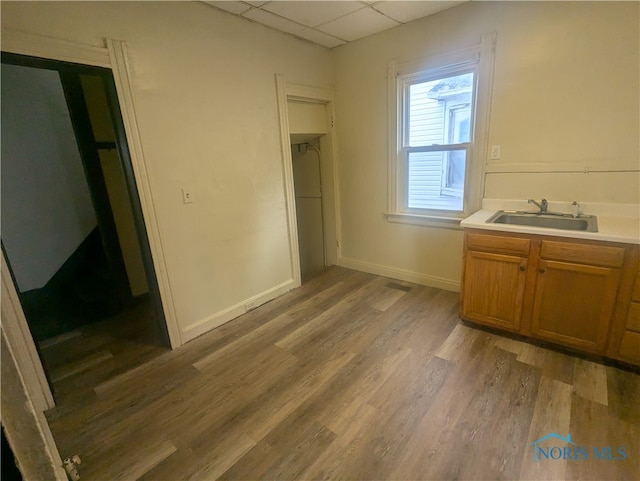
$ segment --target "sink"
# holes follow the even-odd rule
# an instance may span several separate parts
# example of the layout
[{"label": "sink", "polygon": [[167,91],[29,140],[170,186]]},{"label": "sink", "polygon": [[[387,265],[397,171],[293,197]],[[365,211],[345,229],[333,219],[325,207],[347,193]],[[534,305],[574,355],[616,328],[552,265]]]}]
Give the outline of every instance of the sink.
[{"label": "sink", "polygon": [[485,222],[490,223],[516,225],[577,231],[598,232],[596,216],[582,215],[574,218],[571,214],[530,212],[518,211],[508,211],[500,210]]}]

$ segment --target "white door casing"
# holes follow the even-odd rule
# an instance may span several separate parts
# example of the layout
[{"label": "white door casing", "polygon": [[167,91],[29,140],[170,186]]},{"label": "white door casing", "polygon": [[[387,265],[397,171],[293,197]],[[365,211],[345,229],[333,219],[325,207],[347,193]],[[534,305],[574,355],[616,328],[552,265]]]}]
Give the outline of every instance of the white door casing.
[{"label": "white door casing", "polygon": [[300,256],[296,214],[295,195],[288,110],[288,101],[323,103],[326,107],[327,134],[321,137],[321,150],[323,154],[323,200],[325,209],[324,226],[327,265],[339,264],[340,255],[340,205],[338,185],[339,174],[337,166],[338,157],[334,126],[334,96],[331,90],[320,88],[287,83],[281,74],[275,75],[280,128],[283,176],[285,184],[285,194],[292,275],[296,287],[301,285]]}]

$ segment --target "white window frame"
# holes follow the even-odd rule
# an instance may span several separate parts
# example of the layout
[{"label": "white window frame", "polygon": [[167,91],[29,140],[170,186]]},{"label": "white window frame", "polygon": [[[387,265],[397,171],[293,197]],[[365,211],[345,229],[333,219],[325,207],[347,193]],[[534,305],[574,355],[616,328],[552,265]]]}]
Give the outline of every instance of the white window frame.
[{"label": "white window frame", "polygon": [[[495,33],[482,35],[480,44],[464,49],[411,62],[399,63],[395,60],[389,63],[388,74],[389,131],[388,174],[388,211],[386,215],[387,221],[449,228],[459,228],[460,221],[480,208],[484,186],[484,166],[486,162],[488,147],[487,143],[488,135],[496,37]],[[408,209],[407,204],[407,187],[408,178],[406,152],[426,150],[423,148],[405,147],[404,126],[408,115],[405,108],[406,86],[409,84],[464,72],[474,71],[474,87],[475,117],[471,119],[471,140],[469,144],[450,145],[433,147],[437,150],[450,150],[464,146],[467,150],[467,161],[463,199],[463,210],[459,212],[430,209]]]}]

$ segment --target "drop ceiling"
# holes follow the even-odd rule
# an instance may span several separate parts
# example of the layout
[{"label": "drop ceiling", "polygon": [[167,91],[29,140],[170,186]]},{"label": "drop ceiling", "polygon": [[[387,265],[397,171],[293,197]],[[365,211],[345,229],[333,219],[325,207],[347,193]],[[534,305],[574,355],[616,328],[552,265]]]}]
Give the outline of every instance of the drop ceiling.
[{"label": "drop ceiling", "polygon": [[335,47],[426,16],[468,1],[433,1],[429,0],[399,1],[344,1],[327,0],[323,1],[206,1],[207,4],[230,13],[329,48]]}]

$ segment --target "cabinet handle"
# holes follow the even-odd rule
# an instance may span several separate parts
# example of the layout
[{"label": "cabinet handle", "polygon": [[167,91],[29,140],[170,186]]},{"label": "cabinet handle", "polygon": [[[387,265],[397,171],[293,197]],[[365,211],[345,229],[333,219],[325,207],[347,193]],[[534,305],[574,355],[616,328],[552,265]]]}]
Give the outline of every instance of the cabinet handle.
[{"label": "cabinet handle", "polygon": [[539,273],[545,273],[545,269],[544,268],[540,268],[539,271]]},{"label": "cabinet handle", "polygon": [[520,265],[519,268],[520,271],[525,271],[526,269],[527,268],[523,265]]}]

